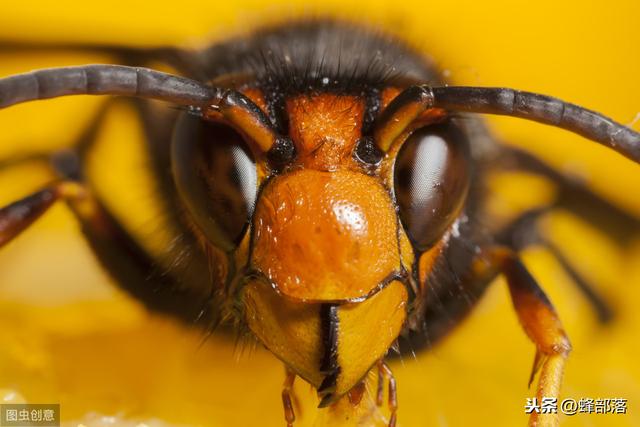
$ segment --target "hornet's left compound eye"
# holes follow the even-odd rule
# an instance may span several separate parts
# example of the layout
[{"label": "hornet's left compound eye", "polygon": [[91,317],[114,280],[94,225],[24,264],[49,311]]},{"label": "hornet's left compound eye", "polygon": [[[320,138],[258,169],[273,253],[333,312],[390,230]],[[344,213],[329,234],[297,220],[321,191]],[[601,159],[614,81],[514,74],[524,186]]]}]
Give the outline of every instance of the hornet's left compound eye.
[{"label": "hornet's left compound eye", "polygon": [[244,235],[254,208],[257,191],[257,173],[256,164],[242,137],[233,129],[223,124],[204,121],[198,117],[183,113],[177,121],[172,142],[172,168],[178,192],[192,217],[205,236],[217,247],[227,252],[234,250]]},{"label": "hornet's left compound eye", "polygon": [[394,188],[400,212],[400,217],[409,238],[416,249],[420,251],[426,250],[438,240],[457,217],[463,205],[469,185],[470,173],[469,148],[466,136],[451,120],[443,123],[426,126],[415,131],[408,137],[397,156],[394,171]]}]

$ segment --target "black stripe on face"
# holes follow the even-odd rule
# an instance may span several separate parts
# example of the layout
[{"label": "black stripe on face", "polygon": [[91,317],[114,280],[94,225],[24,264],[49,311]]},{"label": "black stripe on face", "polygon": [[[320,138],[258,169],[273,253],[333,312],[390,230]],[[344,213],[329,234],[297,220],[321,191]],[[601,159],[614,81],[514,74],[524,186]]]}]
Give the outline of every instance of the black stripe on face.
[{"label": "black stripe on face", "polygon": [[318,389],[318,395],[322,399],[318,407],[325,407],[332,403],[334,397],[333,394],[335,392],[337,380],[341,370],[338,361],[338,329],[339,325],[338,312],[338,305],[334,304],[322,304],[320,310],[320,315],[324,353],[321,361],[320,372],[326,376]]}]

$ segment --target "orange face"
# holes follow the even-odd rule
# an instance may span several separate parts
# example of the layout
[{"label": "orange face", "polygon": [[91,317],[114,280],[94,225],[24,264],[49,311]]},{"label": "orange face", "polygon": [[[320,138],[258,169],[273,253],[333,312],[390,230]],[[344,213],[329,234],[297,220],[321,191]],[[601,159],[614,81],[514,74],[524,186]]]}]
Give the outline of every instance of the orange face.
[{"label": "orange face", "polygon": [[297,153],[295,162],[288,170],[265,183],[257,202],[253,216],[250,258],[251,279],[244,289],[243,298],[247,323],[255,335],[294,372],[316,386],[325,405],[350,390],[363,378],[375,362],[382,358],[399,334],[406,317],[408,294],[404,282],[413,257],[396,213],[392,191],[384,185],[380,176],[365,169],[354,157],[353,151],[361,136],[364,101],[357,97],[323,94],[289,99],[287,105],[291,138]]}]

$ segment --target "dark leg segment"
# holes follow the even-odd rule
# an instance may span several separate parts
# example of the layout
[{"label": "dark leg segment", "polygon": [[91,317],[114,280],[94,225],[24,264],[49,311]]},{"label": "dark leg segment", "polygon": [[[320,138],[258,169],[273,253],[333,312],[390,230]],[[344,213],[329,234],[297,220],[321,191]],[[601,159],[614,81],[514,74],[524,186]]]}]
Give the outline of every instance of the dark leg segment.
[{"label": "dark leg segment", "polygon": [[[66,200],[75,204],[80,208],[84,199],[86,199],[87,190],[80,184],[72,181],[64,181],[50,186],[0,209],[0,247],[5,245],[27,228],[36,220],[40,217],[58,200]],[[82,208],[86,209],[87,205]]]}]

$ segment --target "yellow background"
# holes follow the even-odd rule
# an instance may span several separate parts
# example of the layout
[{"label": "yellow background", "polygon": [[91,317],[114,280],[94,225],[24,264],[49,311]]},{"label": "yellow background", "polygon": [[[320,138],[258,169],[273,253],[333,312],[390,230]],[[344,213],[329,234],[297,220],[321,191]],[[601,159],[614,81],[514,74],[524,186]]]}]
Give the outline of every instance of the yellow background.
[{"label": "yellow background", "polygon": [[[96,265],[65,207],[59,206],[0,253],[0,389],[17,391],[30,402],[61,402],[65,420],[81,420],[90,426],[109,421],[87,413],[113,414],[119,424],[141,420],[158,425],[284,425],[280,400],[281,365],[262,349],[240,351],[232,341],[214,337],[200,347],[201,335],[160,317],[149,315],[114,287]],[[268,20],[305,14],[330,13],[383,25],[411,40],[430,53],[456,84],[507,86],[550,94],[601,111],[627,124],[640,112],[640,2],[632,0],[611,2],[589,1],[490,2],[473,0],[437,1],[298,2],[134,1],[84,2],[61,0],[54,2],[3,1],[0,7],[0,39],[32,40],[37,42],[78,41],[148,45],[161,44],[198,45]],[[588,306],[556,262],[546,252],[534,248],[525,252],[525,261],[555,304],[574,345],[563,391],[563,397],[628,398],[628,415],[581,415],[561,418],[564,426],[640,426],[640,309],[640,239],[622,252],[603,235],[566,214],[558,213],[544,223],[547,230],[617,309],[616,321],[606,328],[597,324]],[[525,389],[534,351],[519,327],[503,283],[496,282],[472,316],[433,352],[392,364],[399,383],[399,418],[401,426],[525,425],[524,402],[533,392]],[[640,168],[617,155],[567,133],[514,119],[488,119],[498,139],[527,148],[561,169],[579,174],[600,194],[640,216]],[[0,112],[0,159],[32,149],[68,145],[100,101],[84,97],[42,102]],[[108,60],[98,55],[58,54],[0,54],[0,76],[41,67]],[[502,211],[524,206],[548,195],[549,189],[534,179],[495,179],[493,188],[504,195],[494,203]],[[9,203],[50,179],[40,170],[26,167],[0,173],[0,204]],[[110,116],[105,133],[121,146],[141,132],[126,109]],[[296,391],[305,401],[303,422],[310,423],[314,396],[308,386],[298,384]]]}]

